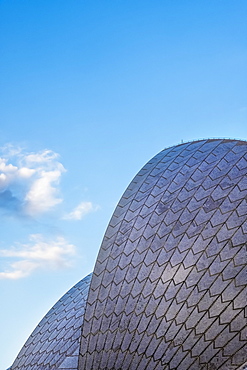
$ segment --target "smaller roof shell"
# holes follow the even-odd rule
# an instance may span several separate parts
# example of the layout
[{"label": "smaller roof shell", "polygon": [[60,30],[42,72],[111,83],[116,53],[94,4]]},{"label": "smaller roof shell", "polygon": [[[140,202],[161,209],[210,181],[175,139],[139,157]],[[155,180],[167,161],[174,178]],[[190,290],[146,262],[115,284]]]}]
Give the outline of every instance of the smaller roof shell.
[{"label": "smaller roof shell", "polygon": [[91,274],[79,282],[72,288],[54,305],[40,322],[26,342],[14,362],[10,369],[15,370],[21,369],[24,370],[31,370],[70,369],[78,369],[78,360],[81,332],[84,314],[91,278]]}]

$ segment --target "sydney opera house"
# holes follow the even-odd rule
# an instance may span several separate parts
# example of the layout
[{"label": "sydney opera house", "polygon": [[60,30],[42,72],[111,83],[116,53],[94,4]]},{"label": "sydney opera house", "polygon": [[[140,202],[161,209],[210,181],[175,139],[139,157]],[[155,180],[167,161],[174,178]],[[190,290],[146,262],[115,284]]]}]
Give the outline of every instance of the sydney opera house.
[{"label": "sydney opera house", "polygon": [[246,257],[247,235],[247,142],[236,140],[211,139],[185,143],[165,149],[149,161],[134,178],[119,201],[108,226],[102,242],[93,272],[78,283],[58,301],[41,321],[27,340],[10,369],[15,370],[168,370],[239,370],[247,369],[246,328]]}]

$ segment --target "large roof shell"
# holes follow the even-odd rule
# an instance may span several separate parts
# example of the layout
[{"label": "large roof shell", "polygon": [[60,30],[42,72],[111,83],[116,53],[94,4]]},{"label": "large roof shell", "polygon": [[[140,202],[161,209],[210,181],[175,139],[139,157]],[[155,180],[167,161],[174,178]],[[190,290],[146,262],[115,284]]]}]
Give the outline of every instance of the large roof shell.
[{"label": "large roof shell", "polygon": [[246,361],[244,326],[246,322],[244,316],[246,278],[244,268],[246,261],[247,227],[247,209],[246,205],[247,185],[247,142],[231,140],[204,140],[180,145],[162,151],[145,165],[130,184],[116,208],[105,235],[97,260],[92,279],[83,325],[79,369],[129,369],[133,370],[174,369],[186,370],[211,369],[236,369]]}]

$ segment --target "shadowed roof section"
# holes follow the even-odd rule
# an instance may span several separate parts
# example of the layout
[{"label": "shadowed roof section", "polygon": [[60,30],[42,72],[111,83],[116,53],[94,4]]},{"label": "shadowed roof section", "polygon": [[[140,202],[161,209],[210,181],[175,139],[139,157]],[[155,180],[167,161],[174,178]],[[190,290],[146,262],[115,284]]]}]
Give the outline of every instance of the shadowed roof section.
[{"label": "shadowed roof section", "polygon": [[41,321],[31,335],[21,350],[10,369],[13,370],[29,370],[72,369],[78,369],[78,360],[81,331],[85,307],[91,278],[91,274],[79,282],[62,297],[51,309]]},{"label": "shadowed roof section", "polygon": [[245,273],[247,234],[247,208],[246,204],[247,188],[247,143],[242,141],[217,139],[186,143],[166,149],[149,161],[131,182],[120,201],[107,228],[94,270],[83,324],[79,366],[79,370],[96,369],[163,370],[238,369],[246,360],[244,329],[245,321],[244,315],[246,278]]}]

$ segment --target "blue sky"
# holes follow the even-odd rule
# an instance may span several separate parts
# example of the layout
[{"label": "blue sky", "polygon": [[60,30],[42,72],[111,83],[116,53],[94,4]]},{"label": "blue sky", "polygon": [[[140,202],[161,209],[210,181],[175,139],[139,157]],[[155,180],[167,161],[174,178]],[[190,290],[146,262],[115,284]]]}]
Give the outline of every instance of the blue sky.
[{"label": "blue sky", "polygon": [[210,1],[176,0],[130,1],[116,0],[90,1],[40,0],[34,1],[0,0],[0,211],[1,219],[0,258],[0,282],[1,320],[0,325],[1,369],[7,369],[31,332],[51,306],[72,286],[92,270],[103,235],[118,200],[137,171],[152,157],[165,147],[192,140],[211,137],[247,139],[247,51],[246,0],[223,0]]}]

